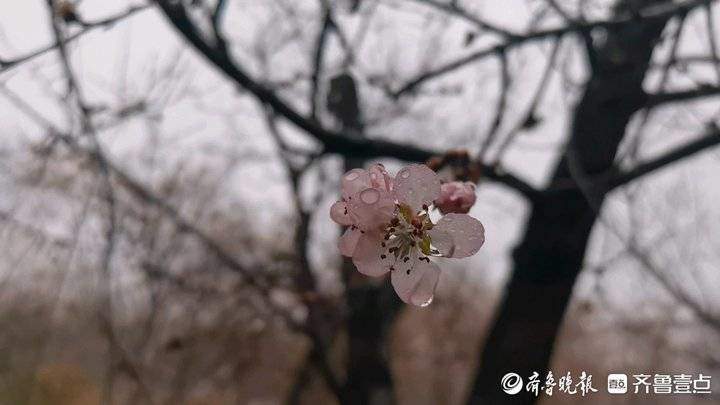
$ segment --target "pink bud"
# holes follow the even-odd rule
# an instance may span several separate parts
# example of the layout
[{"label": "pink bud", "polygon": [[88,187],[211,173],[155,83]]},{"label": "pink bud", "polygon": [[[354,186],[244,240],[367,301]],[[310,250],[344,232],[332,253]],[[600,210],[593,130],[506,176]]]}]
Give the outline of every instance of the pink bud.
[{"label": "pink bud", "polygon": [[440,196],[435,201],[435,205],[443,214],[454,213],[467,213],[476,202],[475,187],[474,183],[454,181],[442,184]]}]

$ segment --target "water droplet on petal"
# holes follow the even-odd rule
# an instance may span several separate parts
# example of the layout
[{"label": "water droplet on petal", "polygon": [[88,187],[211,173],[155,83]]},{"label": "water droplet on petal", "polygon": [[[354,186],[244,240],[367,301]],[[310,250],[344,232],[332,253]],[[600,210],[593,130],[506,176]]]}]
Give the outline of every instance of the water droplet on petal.
[{"label": "water droplet on petal", "polygon": [[427,301],[419,304],[418,306],[421,307],[426,307],[430,305],[432,303],[434,296],[431,296]]},{"label": "water droplet on petal", "polygon": [[373,204],[377,203],[380,198],[380,192],[374,189],[366,189],[360,193],[360,197],[361,201],[367,204]]},{"label": "water droplet on petal", "polygon": [[399,174],[401,178],[406,179],[411,175],[407,169],[403,169]]},{"label": "water droplet on petal", "polygon": [[351,181],[352,181],[358,178],[359,176],[360,175],[356,172],[354,171],[346,175],[346,180]]}]

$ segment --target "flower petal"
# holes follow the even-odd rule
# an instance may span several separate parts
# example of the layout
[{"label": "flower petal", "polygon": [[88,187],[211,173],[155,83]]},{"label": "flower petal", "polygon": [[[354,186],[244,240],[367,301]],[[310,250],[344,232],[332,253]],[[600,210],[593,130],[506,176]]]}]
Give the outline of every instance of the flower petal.
[{"label": "flower petal", "polygon": [[371,187],[370,175],[365,169],[352,169],[343,175],[342,182],[342,196],[345,201],[348,201],[350,197],[358,193],[362,190]]},{"label": "flower petal", "polygon": [[408,205],[416,212],[420,210],[423,204],[431,204],[440,194],[441,187],[439,178],[434,171],[424,165],[412,164],[400,170],[395,178],[393,188],[397,197],[400,202]]},{"label": "flower petal", "polygon": [[393,256],[387,256],[383,259],[380,255],[384,254],[381,244],[384,239],[382,234],[378,232],[366,232],[360,237],[352,257],[354,264],[360,273],[373,277],[377,277],[387,273],[394,260]]},{"label": "flower petal", "polygon": [[474,255],[481,247],[485,241],[483,225],[477,219],[465,214],[461,214],[451,213],[441,218],[438,222],[428,233],[431,238],[432,243],[440,252],[444,257],[462,258]]},{"label": "flower petal", "polygon": [[381,164],[377,163],[370,166],[368,170],[372,187],[389,192],[392,190],[392,178],[385,169],[385,167]]},{"label": "flower petal", "polygon": [[332,220],[341,225],[352,225],[354,222],[348,210],[347,202],[342,201],[338,201],[331,206],[330,212],[330,216]]},{"label": "flower petal", "polygon": [[352,196],[348,201],[348,209],[357,226],[366,231],[373,231],[380,227],[382,227],[390,221],[394,215],[395,211],[395,204],[394,197],[389,193],[372,188],[367,188]]},{"label": "flower petal", "polygon": [[399,267],[392,271],[391,276],[391,282],[397,294],[404,302],[419,306],[426,306],[430,304],[433,298],[435,289],[439,279],[440,269],[434,262],[427,261],[416,259],[412,261],[413,265],[405,267]]},{"label": "flower petal", "polygon": [[341,237],[338,243],[339,250],[343,256],[352,257],[356,249],[359,240],[362,235],[362,233],[359,229],[355,228],[348,228]]}]

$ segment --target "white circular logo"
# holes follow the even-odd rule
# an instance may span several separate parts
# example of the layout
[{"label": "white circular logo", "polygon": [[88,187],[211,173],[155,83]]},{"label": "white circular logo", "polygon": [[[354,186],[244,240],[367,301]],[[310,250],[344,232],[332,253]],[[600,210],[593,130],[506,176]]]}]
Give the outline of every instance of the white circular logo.
[{"label": "white circular logo", "polygon": [[518,393],[522,390],[523,384],[522,378],[518,374],[514,373],[508,373],[502,377],[501,381],[501,385],[504,392],[510,395],[514,395]]}]

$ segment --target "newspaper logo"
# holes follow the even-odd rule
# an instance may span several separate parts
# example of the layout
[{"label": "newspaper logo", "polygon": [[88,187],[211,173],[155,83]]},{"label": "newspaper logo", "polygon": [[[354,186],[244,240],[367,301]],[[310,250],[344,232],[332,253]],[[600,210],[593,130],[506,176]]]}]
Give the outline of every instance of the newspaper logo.
[{"label": "newspaper logo", "polygon": [[628,389],[628,380],[626,374],[609,374],[607,381],[607,387],[608,393],[613,394],[623,394],[627,393]]},{"label": "newspaper logo", "polygon": [[508,373],[502,377],[501,382],[501,386],[505,393],[510,395],[514,395],[518,393],[522,390],[523,386],[523,381],[519,374],[513,373]]}]

